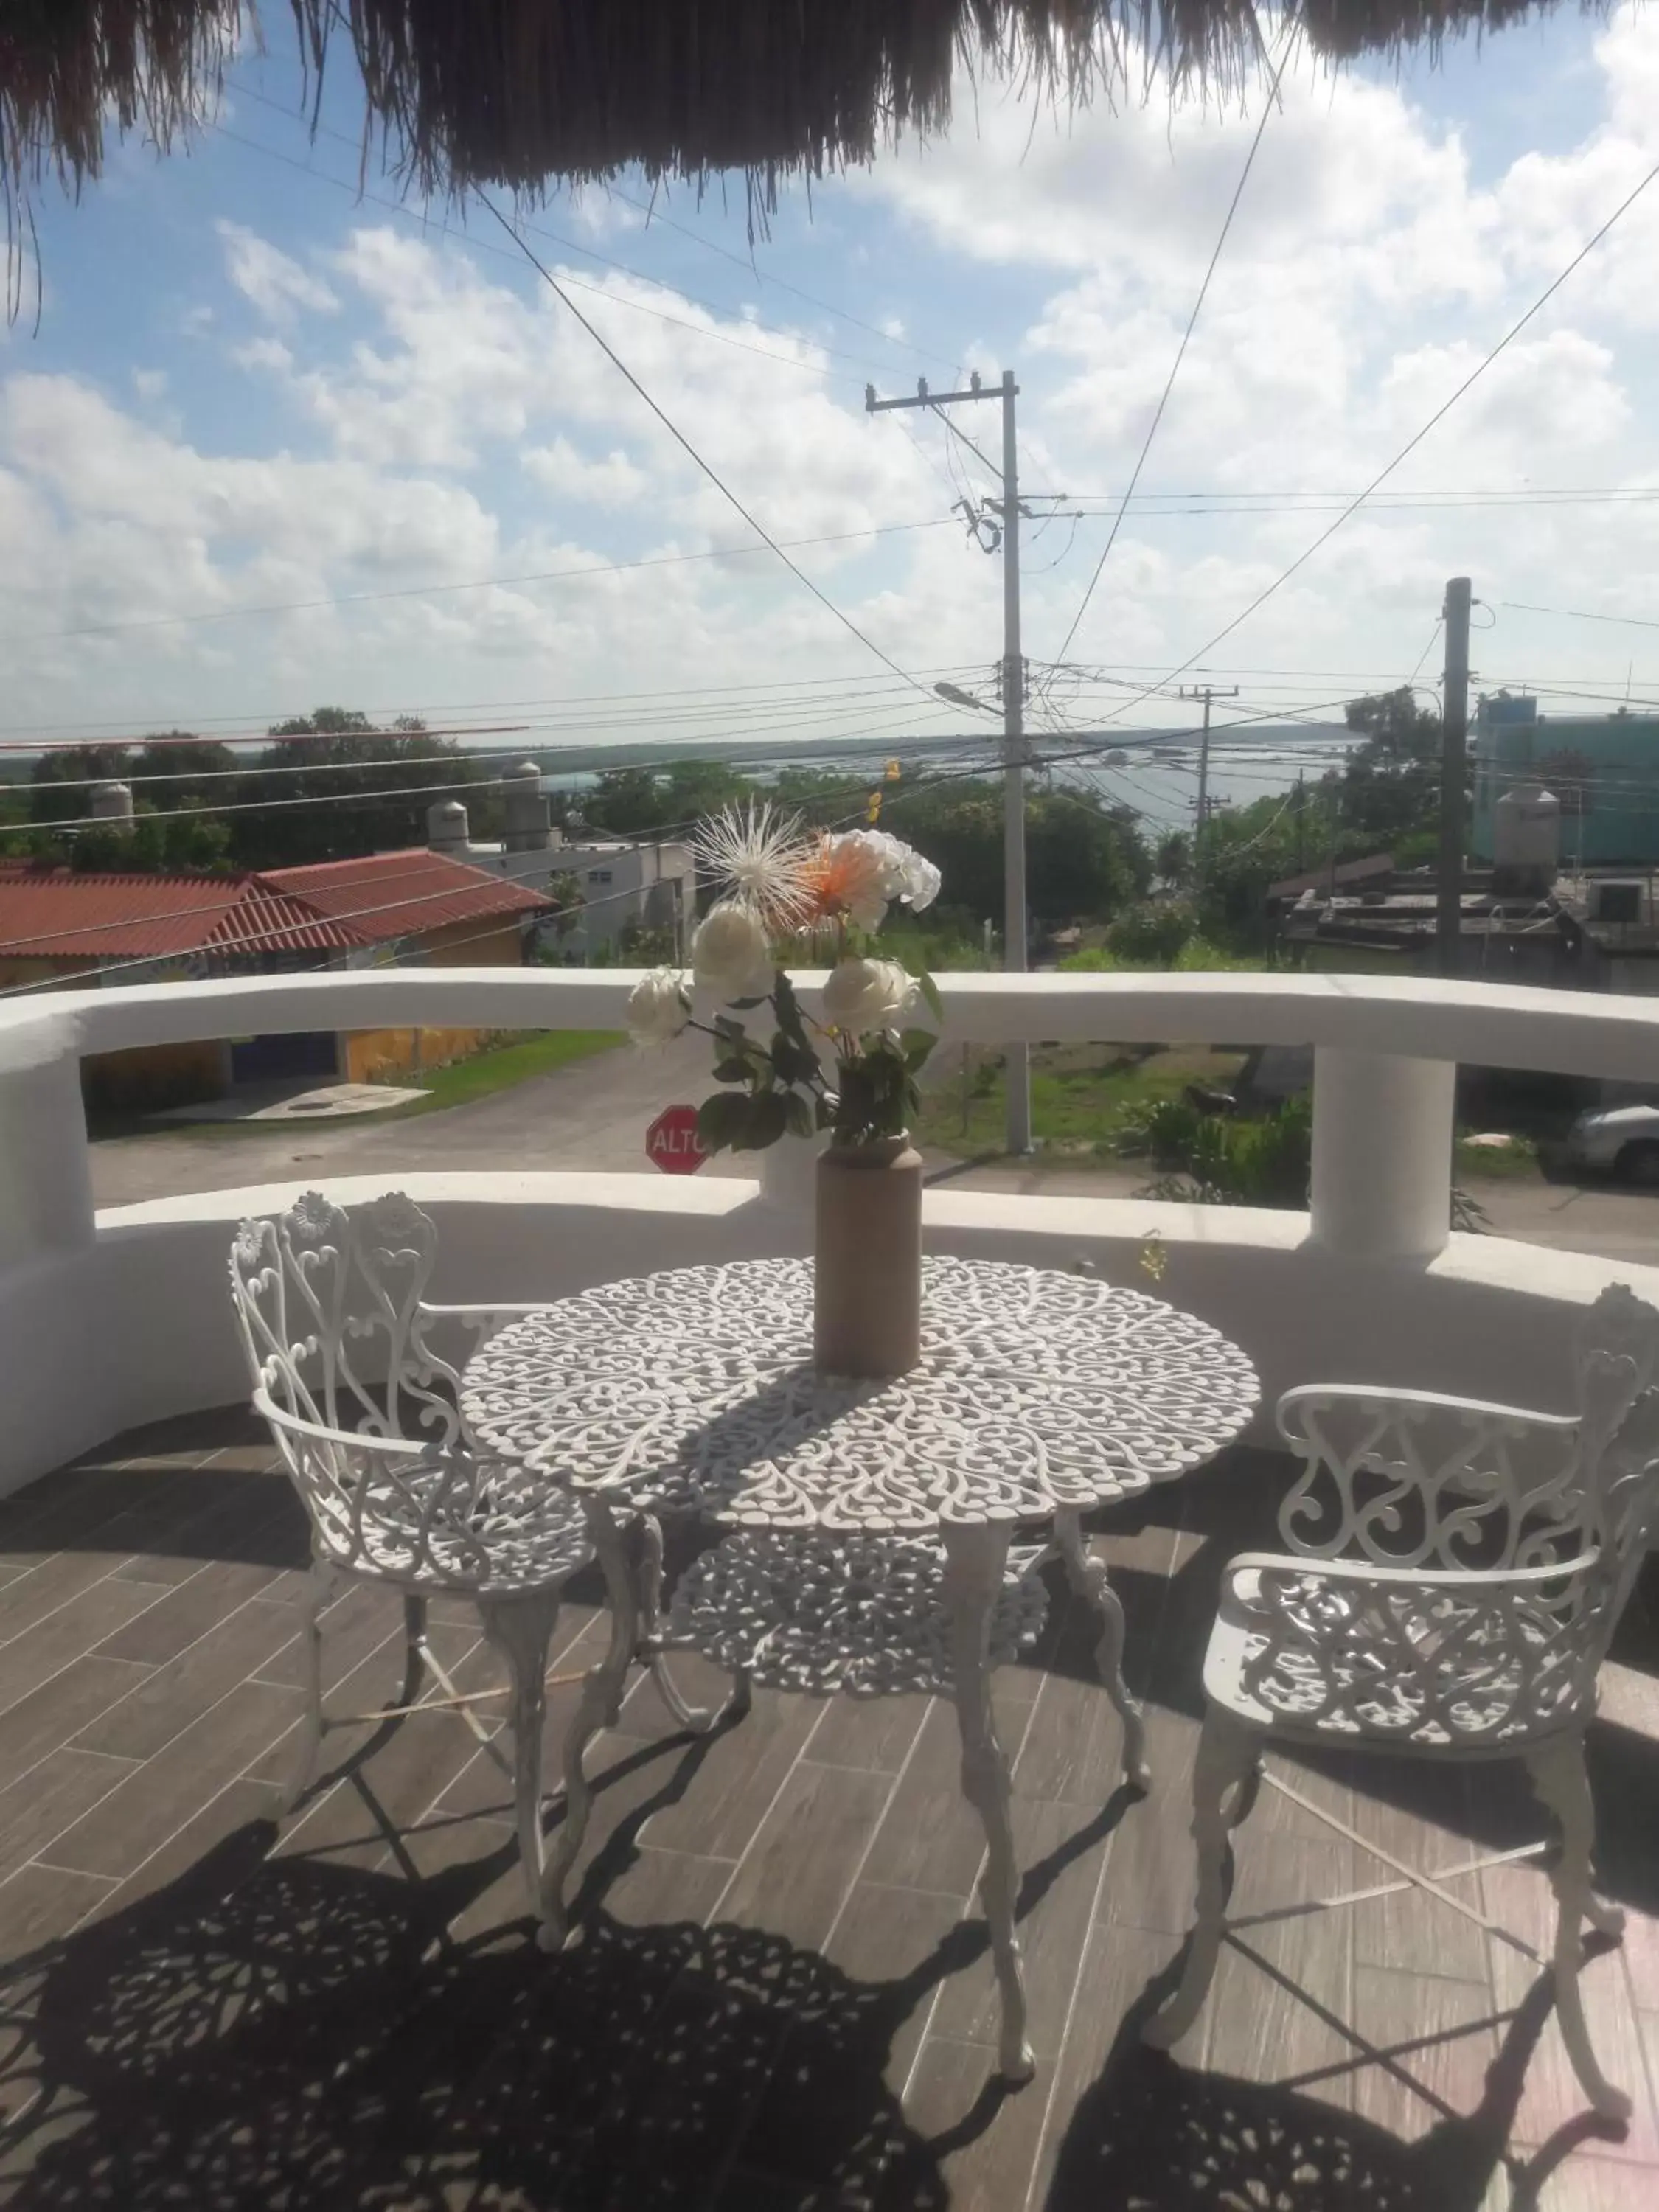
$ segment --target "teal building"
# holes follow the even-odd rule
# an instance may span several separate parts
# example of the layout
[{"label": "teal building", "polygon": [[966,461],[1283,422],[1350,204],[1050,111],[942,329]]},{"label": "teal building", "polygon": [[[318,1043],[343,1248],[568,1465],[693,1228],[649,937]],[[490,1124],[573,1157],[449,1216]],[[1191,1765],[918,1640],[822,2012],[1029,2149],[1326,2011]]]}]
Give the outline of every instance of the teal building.
[{"label": "teal building", "polygon": [[1542,714],[1532,696],[1502,692],[1479,700],[1474,730],[1474,789],[1470,851],[1476,862],[1493,862],[1494,810],[1499,799],[1519,782],[1542,785],[1555,795],[1560,805],[1560,864],[1567,871],[1583,866],[1659,867],[1659,714],[1625,710],[1598,715]]}]

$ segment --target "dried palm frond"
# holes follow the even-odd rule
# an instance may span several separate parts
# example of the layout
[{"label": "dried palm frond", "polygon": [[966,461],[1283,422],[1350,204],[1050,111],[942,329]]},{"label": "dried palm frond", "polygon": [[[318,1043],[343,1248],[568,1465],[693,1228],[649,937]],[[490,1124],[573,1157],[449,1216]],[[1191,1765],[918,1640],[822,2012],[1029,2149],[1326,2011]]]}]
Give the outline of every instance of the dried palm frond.
[{"label": "dried palm frond", "polygon": [[[369,128],[383,131],[392,166],[421,191],[439,198],[489,185],[533,195],[551,183],[595,180],[637,163],[649,178],[704,182],[725,170],[745,175],[752,227],[763,228],[781,179],[866,163],[902,134],[928,136],[947,124],[957,64],[1009,75],[1072,102],[1119,88],[1133,70],[1158,69],[1176,83],[1226,96],[1255,69],[1264,40],[1254,0],[290,0],[314,82],[333,40],[347,35],[364,76]],[[29,190],[51,171],[73,190],[99,172],[110,114],[123,132],[139,125],[161,149],[216,97],[224,64],[255,15],[254,0],[0,0],[0,176],[14,246],[17,216],[28,227]],[[1301,27],[1314,50],[1337,57],[1439,43],[1447,33],[1541,12],[1553,0],[1297,0],[1267,21]]]}]

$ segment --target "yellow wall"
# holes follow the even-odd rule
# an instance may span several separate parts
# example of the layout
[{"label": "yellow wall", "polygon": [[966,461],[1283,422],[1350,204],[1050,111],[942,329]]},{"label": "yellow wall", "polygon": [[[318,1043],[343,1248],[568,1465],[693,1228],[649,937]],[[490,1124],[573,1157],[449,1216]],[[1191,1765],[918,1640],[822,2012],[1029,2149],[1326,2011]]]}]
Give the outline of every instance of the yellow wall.
[{"label": "yellow wall", "polygon": [[[434,1067],[466,1056],[483,1047],[491,1032],[485,1029],[423,1028],[418,1030],[405,1028],[347,1033],[343,1039],[343,1073],[347,1081],[365,1082]],[[519,922],[510,920],[485,935],[477,924],[465,922],[446,925],[414,939],[411,949],[434,966],[521,966],[522,942]]]}]

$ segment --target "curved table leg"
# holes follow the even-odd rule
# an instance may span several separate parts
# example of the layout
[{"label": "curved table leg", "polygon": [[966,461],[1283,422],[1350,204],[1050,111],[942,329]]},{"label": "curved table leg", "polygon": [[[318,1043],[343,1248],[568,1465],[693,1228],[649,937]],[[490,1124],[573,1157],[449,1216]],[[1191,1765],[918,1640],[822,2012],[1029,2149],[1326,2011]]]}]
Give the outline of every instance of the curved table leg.
[{"label": "curved table leg", "polygon": [[543,1947],[556,1948],[569,1932],[563,1887],[583,1842],[592,1804],[592,1791],[584,1769],[586,1746],[603,1726],[613,1725],[619,1715],[629,1668],[638,1649],[640,1635],[638,1584],[629,1553],[630,1516],[623,1519],[603,1497],[592,1494],[582,1500],[585,1520],[604,1574],[611,1615],[611,1637],[605,1657],[588,1672],[563,1748],[564,1814],[544,1877]]},{"label": "curved table leg", "polygon": [[1054,1516],[1055,1542],[1073,1591],[1094,1607],[1102,1622],[1096,1661],[1107,1693],[1121,1717],[1123,1731],[1123,1766],[1126,1780],[1142,1791],[1150,1788],[1151,1777],[1145,1756],[1146,1731],[1140,1707],[1128,1692],[1121,1672],[1126,1627],[1121,1602],[1110,1587],[1106,1565],[1090,1556],[1079,1510],[1060,1508]]},{"label": "curved table leg", "polygon": [[660,1647],[663,1540],[659,1518],[645,1511],[639,1516],[642,1543],[640,1594],[642,1655],[661,1700],[678,1726],[693,1734],[707,1735],[728,1719],[743,1717],[749,1710],[751,1694],[747,1676],[736,1675],[730,1696],[718,1707],[693,1706],[686,1701],[674,1680],[666,1658]]},{"label": "curved table leg", "polygon": [[988,1859],[981,1889],[1001,1999],[999,2070],[1012,2081],[1027,2081],[1034,2073],[1034,2059],[1026,2033],[1026,2007],[1015,1921],[1018,1877],[1011,1823],[1008,1765],[996,1735],[990,1695],[989,1631],[992,1610],[1000,1589],[1011,1534],[1007,1526],[945,1524],[941,1531],[945,1547],[945,1596],[951,1620],[954,1692],[962,1743],[962,1788],[984,1826]]}]

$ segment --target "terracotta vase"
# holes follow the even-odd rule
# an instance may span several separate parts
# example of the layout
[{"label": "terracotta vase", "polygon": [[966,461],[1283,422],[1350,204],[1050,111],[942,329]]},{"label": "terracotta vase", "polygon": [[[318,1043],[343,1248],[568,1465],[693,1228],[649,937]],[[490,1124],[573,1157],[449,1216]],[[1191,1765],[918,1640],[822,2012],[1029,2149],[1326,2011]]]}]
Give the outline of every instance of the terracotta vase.
[{"label": "terracotta vase", "polygon": [[814,1353],[816,1365],[823,1372],[859,1376],[896,1376],[917,1365],[921,1354],[922,1158],[910,1145],[908,1132],[872,1146],[828,1148],[817,1163]]}]

